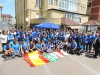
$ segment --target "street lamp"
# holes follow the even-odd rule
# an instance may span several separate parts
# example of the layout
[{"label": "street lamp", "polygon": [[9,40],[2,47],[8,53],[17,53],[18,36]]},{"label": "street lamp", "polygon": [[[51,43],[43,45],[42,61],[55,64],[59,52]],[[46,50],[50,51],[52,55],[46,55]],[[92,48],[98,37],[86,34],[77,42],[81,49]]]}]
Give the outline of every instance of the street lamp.
[{"label": "street lamp", "polygon": [[0,18],[2,22],[2,10],[3,6],[4,5],[0,4],[1,11],[1,15]]}]

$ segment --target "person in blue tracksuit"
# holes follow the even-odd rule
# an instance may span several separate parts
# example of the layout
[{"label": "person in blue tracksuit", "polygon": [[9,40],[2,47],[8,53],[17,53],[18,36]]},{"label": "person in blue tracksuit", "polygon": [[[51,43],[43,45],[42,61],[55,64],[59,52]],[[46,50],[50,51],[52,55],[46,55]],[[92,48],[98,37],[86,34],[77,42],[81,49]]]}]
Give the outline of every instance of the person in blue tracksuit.
[{"label": "person in blue tracksuit", "polygon": [[22,41],[22,40],[24,37],[22,33],[19,33],[21,34],[16,36],[18,40],[18,41],[21,45]]},{"label": "person in blue tracksuit", "polygon": [[20,35],[20,31],[18,29],[16,32],[17,35]]},{"label": "person in blue tracksuit", "polygon": [[70,53],[74,54],[76,52],[77,46],[77,42],[76,44],[75,40],[72,40],[72,42],[70,48]]},{"label": "person in blue tracksuit", "polygon": [[83,47],[82,42],[79,42],[78,46],[77,47],[77,51],[79,55],[83,55],[81,54],[83,51]]},{"label": "person in blue tracksuit", "polygon": [[[91,52],[92,44],[94,42],[92,41],[92,37],[90,33],[88,34],[87,38],[88,37],[87,49],[88,48],[87,51],[88,51],[88,49],[89,49],[89,52]],[[89,47],[89,48],[88,47]]]},{"label": "person in blue tracksuit", "polygon": [[61,38],[62,41],[65,41],[64,33]]},{"label": "person in blue tracksuit", "polygon": [[33,39],[32,40],[33,36],[31,31],[28,35],[29,37],[29,41],[32,41]]},{"label": "person in blue tracksuit", "polygon": [[76,41],[79,46],[79,42],[82,42],[82,38],[81,33],[79,33],[76,38]]},{"label": "person in blue tracksuit", "polygon": [[37,34],[36,33],[35,29],[32,33],[33,36],[32,39],[35,39]]},{"label": "person in blue tracksuit", "polygon": [[13,52],[13,50],[12,50],[10,45],[8,41],[6,44],[6,45],[3,46],[4,56],[5,60],[7,57],[7,55],[11,55]]},{"label": "person in blue tracksuit", "polygon": [[84,46],[83,50],[86,51],[87,51],[88,47],[87,48],[88,44],[88,36],[85,34],[84,33],[82,40],[83,38],[83,48]]},{"label": "person in blue tracksuit", "polygon": [[47,53],[51,51],[51,47],[50,42],[48,42],[45,44],[46,50],[45,52]]},{"label": "person in blue tracksuit", "polygon": [[72,36],[72,40],[73,38],[76,42],[76,39],[77,35],[75,34],[73,34]]},{"label": "person in blue tracksuit", "polygon": [[94,33],[93,31],[91,35],[92,43],[93,49],[94,47],[95,42],[97,38],[97,37]]},{"label": "person in blue tracksuit", "polygon": [[22,54],[20,50],[20,46],[21,47],[19,43],[18,44],[18,40],[15,40],[15,45],[14,43],[12,47],[14,51],[13,55],[12,53],[12,58],[15,58],[16,55],[20,57],[22,56]]},{"label": "person in blue tracksuit", "polygon": [[27,33],[25,36],[25,41],[28,45],[29,43],[29,35]]},{"label": "person in blue tracksuit", "polygon": [[43,42],[46,43],[47,41],[47,39],[45,35],[43,38]]},{"label": "person in blue tracksuit", "polygon": [[15,35],[11,34],[11,31],[8,35],[8,40],[11,46],[13,45],[14,41],[14,36]]},{"label": "person in blue tracksuit", "polygon": [[22,41],[21,48],[21,50],[23,54],[25,53],[29,53],[28,46],[28,45],[25,40],[24,38]]},{"label": "person in blue tracksuit", "polygon": [[55,46],[56,44],[58,41],[57,37],[56,36],[53,41],[52,39],[52,42],[54,42]]},{"label": "person in blue tracksuit", "polygon": [[36,44],[37,51],[38,50],[42,50],[42,47],[40,39]]}]

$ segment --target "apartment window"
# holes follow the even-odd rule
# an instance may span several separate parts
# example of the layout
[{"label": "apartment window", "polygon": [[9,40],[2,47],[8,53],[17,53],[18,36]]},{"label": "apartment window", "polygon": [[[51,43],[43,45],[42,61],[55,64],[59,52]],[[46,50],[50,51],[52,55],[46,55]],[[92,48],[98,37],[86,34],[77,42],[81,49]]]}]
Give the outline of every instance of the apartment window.
[{"label": "apartment window", "polygon": [[69,14],[68,13],[67,18],[69,18]]},{"label": "apartment window", "polygon": [[83,9],[83,13],[85,9],[85,8],[84,6]]},{"label": "apartment window", "polygon": [[74,5],[74,11],[77,11],[77,5]]},{"label": "apartment window", "polygon": [[90,4],[89,2],[88,7],[91,7],[91,3]]},{"label": "apartment window", "polygon": [[76,22],[76,17],[74,17],[74,21]]},{"label": "apartment window", "polygon": [[75,4],[73,8],[76,12]]},{"label": "apartment window", "polygon": [[39,8],[40,4],[40,0],[36,0],[36,6],[38,6]]},{"label": "apartment window", "polygon": [[66,14],[63,16],[67,18],[67,15]]},{"label": "apartment window", "polygon": [[64,10],[64,2],[62,2],[62,7]]},{"label": "apartment window", "polygon": [[72,19],[74,22],[74,15],[72,15]]},{"label": "apartment window", "polygon": [[72,7],[72,6],[70,3],[70,11]]},{"label": "apartment window", "polygon": [[36,13],[36,18],[40,18],[40,14],[38,13]]},{"label": "apartment window", "polygon": [[52,5],[52,2],[54,1],[50,0],[49,1],[49,5]]},{"label": "apartment window", "polygon": [[57,6],[58,2],[58,0],[54,0],[54,6]]},{"label": "apartment window", "polygon": [[81,13],[83,10],[83,6],[80,7]]},{"label": "apartment window", "polygon": [[60,1],[59,5],[60,5],[59,7],[61,8],[61,4],[61,0]]},{"label": "apartment window", "polygon": [[79,23],[81,23],[81,18],[79,16]]},{"label": "apartment window", "polygon": [[73,11],[75,11],[74,7],[74,3],[73,6]]},{"label": "apartment window", "polygon": [[66,2],[65,7],[67,10],[68,8],[68,2]]},{"label": "apartment window", "polygon": [[[77,11],[77,4],[72,2],[72,0],[60,0],[60,8],[61,10],[65,10],[74,12]],[[75,5],[75,6],[74,7],[74,5]]]}]

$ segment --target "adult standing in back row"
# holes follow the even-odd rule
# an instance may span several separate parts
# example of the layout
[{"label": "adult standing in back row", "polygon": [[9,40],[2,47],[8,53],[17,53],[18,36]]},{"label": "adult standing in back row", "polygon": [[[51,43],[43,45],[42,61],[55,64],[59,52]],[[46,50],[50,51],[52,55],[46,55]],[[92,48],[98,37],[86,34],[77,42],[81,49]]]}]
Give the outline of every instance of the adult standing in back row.
[{"label": "adult standing in back row", "polygon": [[5,44],[6,45],[8,37],[7,36],[7,32],[4,30],[2,33],[1,37],[0,35],[2,46],[2,48]]},{"label": "adult standing in back row", "polygon": [[97,39],[96,38],[95,47],[95,55],[92,56],[95,58],[97,58],[98,54],[99,54],[100,57],[100,33]]}]

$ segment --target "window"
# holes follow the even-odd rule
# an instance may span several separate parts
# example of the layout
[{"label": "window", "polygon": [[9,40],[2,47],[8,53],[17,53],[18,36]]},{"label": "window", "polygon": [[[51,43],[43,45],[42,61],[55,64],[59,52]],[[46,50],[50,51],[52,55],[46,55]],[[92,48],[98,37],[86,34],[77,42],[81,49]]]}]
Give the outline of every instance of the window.
[{"label": "window", "polygon": [[49,0],[49,5],[52,5],[52,0]]},{"label": "window", "polygon": [[67,11],[68,9],[68,2],[66,2],[65,7]]},{"label": "window", "polygon": [[74,3],[72,9],[74,11],[75,11],[74,7]]},{"label": "window", "polygon": [[89,2],[88,7],[91,7],[91,3],[90,4]]},{"label": "window", "polygon": [[38,13],[36,13],[36,18],[40,18],[40,14]]},{"label": "window", "polygon": [[58,0],[54,0],[54,6],[57,6],[58,2]]},{"label": "window", "polygon": [[81,18],[79,16],[79,23],[81,23]]},{"label": "window", "polygon": [[68,13],[67,18],[69,18],[69,14]]},{"label": "window", "polygon": [[82,13],[83,10],[83,7],[81,5],[80,9]]},{"label": "window", "polygon": [[84,6],[83,9],[83,13],[85,9],[85,8]]},{"label": "window", "polygon": [[[78,11],[77,10],[77,6],[78,4],[77,3],[73,3],[72,0],[60,0],[60,9],[62,10],[66,10],[72,12]],[[76,1],[78,0],[74,0]],[[59,0],[57,0],[57,1],[58,1]]]},{"label": "window", "polygon": [[74,17],[74,21],[76,22],[76,17]]},{"label": "window", "polygon": [[64,2],[62,2],[62,7],[64,10]]},{"label": "window", "polygon": [[75,11],[77,11],[77,5],[75,5],[74,9],[75,7]]},{"label": "window", "polygon": [[36,0],[36,6],[38,6],[39,8],[40,4],[40,0]]},{"label": "window", "polygon": [[73,9],[76,11],[75,4]]},{"label": "window", "polygon": [[60,9],[61,7],[61,0],[59,6],[60,4]]},{"label": "window", "polygon": [[70,3],[70,11],[72,7]]}]

